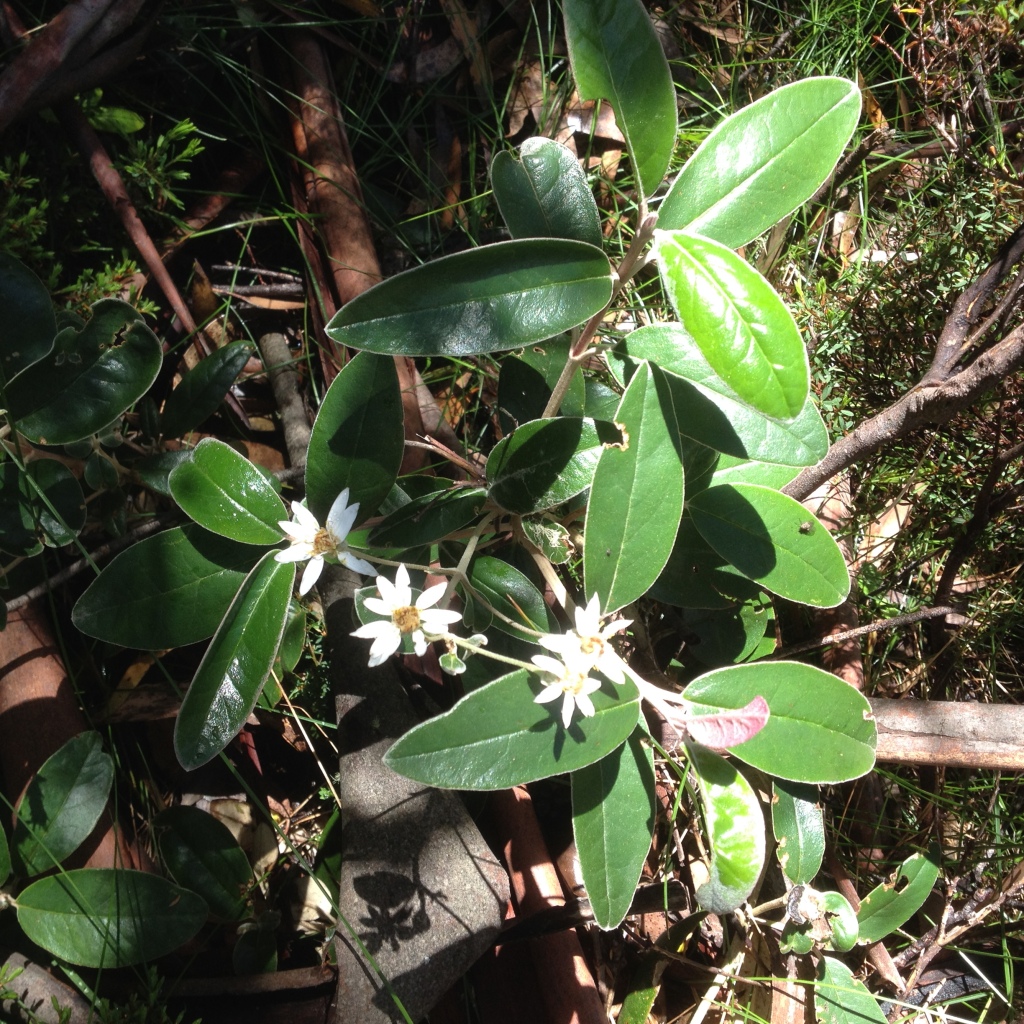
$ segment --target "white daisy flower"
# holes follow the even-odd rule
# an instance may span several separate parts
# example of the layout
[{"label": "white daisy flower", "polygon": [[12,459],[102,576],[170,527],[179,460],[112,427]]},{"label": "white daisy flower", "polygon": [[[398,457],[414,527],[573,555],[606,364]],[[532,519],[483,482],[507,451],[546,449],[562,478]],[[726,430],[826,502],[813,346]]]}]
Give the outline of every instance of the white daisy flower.
[{"label": "white daisy flower", "polygon": [[613,682],[620,685],[624,684],[625,676],[621,660],[609,641],[612,636],[620,632],[630,625],[632,620],[615,619],[602,628],[599,596],[594,594],[584,609],[577,606],[575,613],[576,629],[565,634],[549,634],[538,639],[540,645],[570,661],[579,658],[587,667],[587,672],[595,668]]},{"label": "white daisy flower", "polygon": [[589,695],[600,688],[600,682],[587,676],[591,667],[576,657],[564,657],[560,660],[544,655],[535,655],[531,659],[538,669],[547,676],[552,677],[540,694],[534,699],[536,703],[546,703],[562,697],[562,723],[567,729],[571,722],[574,710],[577,707],[586,718],[595,715],[595,709]]},{"label": "white daisy flower", "polygon": [[411,636],[416,654],[421,656],[426,652],[427,644],[448,635],[448,625],[461,620],[461,612],[432,608],[443,596],[447,585],[442,582],[423,591],[414,603],[407,567],[403,564],[397,568],[394,585],[385,576],[378,576],[376,582],[381,598],[366,598],[364,604],[368,611],[387,617],[363,625],[351,634],[356,637],[373,639],[370,651],[369,666],[374,668],[400,649],[404,635]]},{"label": "white daisy flower", "polygon": [[322,529],[317,520],[306,507],[295,501],[291,503],[294,520],[277,523],[289,540],[289,547],[276,552],[275,559],[280,562],[295,562],[309,560],[301,578],[299,593],[302,597],[316,584],[326,560],[344,565],[353,571],[366,576],[376,571],[370,563],[352,554],[345,542],[359,512],[359,502],[348,505],[349,489],[345,488],[335,500],[328,515],[326,526]]}]

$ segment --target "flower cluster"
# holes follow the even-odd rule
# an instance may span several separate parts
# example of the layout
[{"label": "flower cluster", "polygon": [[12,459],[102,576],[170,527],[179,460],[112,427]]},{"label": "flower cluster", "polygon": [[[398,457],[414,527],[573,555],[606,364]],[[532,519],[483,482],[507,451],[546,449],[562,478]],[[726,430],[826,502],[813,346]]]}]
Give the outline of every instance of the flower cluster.
[{"label": "flower cluster", "polygon": [[537,654],[531,660],[550,680],[535,700],[539,703],[552,701],[562,696],[562,720],[565,727],[569,726],[575,708],[586,717],[594,716],[595,710],[589,695],[600,687],[600,682],[592,678],[591,673],[596,670],[618,685],[625,683],[624,665],[609,641],[611,637],[627,627],[632,620],[615,619],[602,628],[599,597],[595,594],[584,608],[577,607],[575,613],[576,628],[564,634],[552,634],[541,637],[538,642],[547,649],[559,655],[559,659]]},{"label": "flower cluster", "polygon": [[462,619],[460,612],[431,607],[441,599],[446,589],[446,583],[440,583],[425,590],[413,601],[409,575],[406,565],[398,565],[394,584],[383,576],[378,576],[376,582],[381,598],[368,597],[363,603],[368,610],[385,618],[368,623],[353,632],[354,637],[373,639],[370,651],[369,667],[376,667],[401,648],[404,635],[411,637],[416,654],[423,656],[428,643],[448,635],[447,626]]},{"label": "flower cluster", "polygon": [[347,487],[337,497],[328,514],[326,525],[323,529],[310,511],[298,502],[291,503],[294,520],[277,523],[289,540],[289,547],[276,552],[275,559],[280,562],[308,561],[300,582],[299,593],[302,597],[313,587],[321,575],[325,562],[339,563],[360,574],[369,575],[375,571],[371,564],[351,553],[345,542],[358,514],[360,503],[348,504],[349,492]]}]

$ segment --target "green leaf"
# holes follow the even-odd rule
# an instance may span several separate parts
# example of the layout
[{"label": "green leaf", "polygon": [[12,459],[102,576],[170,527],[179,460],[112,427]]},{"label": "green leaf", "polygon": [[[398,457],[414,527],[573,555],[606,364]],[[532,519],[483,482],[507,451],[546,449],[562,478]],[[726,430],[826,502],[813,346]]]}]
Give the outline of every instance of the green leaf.
[{"label": "green leaf", "polygon": [[403,547],[434,543],[465,527],[478,517],[486,501],[487,493],[482,487],[461,487],[428,494],[415,499],[389,515],[369,532],[369,545],[376,548]]},{"label": "green leaf", "polygon": [[190,524],[142,540],[118,555],[91,584],[74,607],[71,620],[82,633],[125,647],[155,650],[184,646],[212,636],[244,578],[265,550],[231,541]]},{"label": "green leaf", "polygon": [[0,886],[4,885],[10,877],[12,868],[11,854],[5,830],[0,825]]},{"label": "green leaf", "polygon": [[[541,418],[549,398],[565,366],[571,347],[571,341],[566,335],[528,346],[515,356],[509,355],[501,361],[498,388],[498,412],[502,431],[507,434],[530,421]],[[560,408],[560,415],[566,417],[583,416],[586,398],[586,381],[583,374],[578,373],[573,376]],[[617,394],[608,419],[613,415],[618,402]]]},{"label": "green leaf", "polygon": [[568,530],[560,523],[548,520],[524,519],[522,522],[523,532],[532,544],[538,548],[552,564],[563,564],[568,561],[573,551],[573,547]]},{"label": "green leaf", "polygon": [[491,499],[509,512],[527,514],[559,505],[580,493],[591,485],[596,467],[605,445],[619,443],[622,437],[611,423],[567,416],[554,419],[540,419],[524,424],[496,444],[488,459],[486,471]]},{"label": "green leaf", "polygon": [[564,0],[563,7],[570,59],[580,98],[587,100],[608,100],[614,109],[617,124],[626,139],[641,194],[649,197],[659,186],[666,173],[675,144],[677,119],[675,91],[668,65],[649,15],[640,0]]},{"label": "green leaf", "polygon": [[567,731],[560,723],[560,702],[537,704],[534,699],[543,687],[538,675],[518,669],[466,695],[448,711],[410,730],[390,748],[383,761],[402,776],[441,788],[473,790],[498,790],[585,767],[612,752],[626,740],[638,723],[640,696],[630,681],[621,687],[608,684],[591,695],[596,714],[589,718],[576,716]]},{"label": "green leaf", "polygon": [[741,400],[771,418],[792,419],[800,413],[809,395],[809,363],[798,328],[788,308],[769,282],[731,249],[709,239],[680,232],[656,231],[654,247],[664,287],[685,331],[689,334],[717,374]]},{"label": "green leaf", "polygon": [[708,488],[691,498],[687,507],[697,529],[714,550],[743,574],[771,592],[789,600],[818,607],[834,607],[845,601],[850,589],[850,578],[841,550],[825,527],[795,499],[769,488],[748,484],[728,484]]},{"label": "green leaf", "polygon": [[710,672],[693,681],[683,693],[694,715],[744,708],[755,696],[762,696],[769,705],[770,717],[761,731],[751,739],[731,749],[730,753],[764,772],[793,781],[822,784],[844,782],[861,776],[873,767],[877,733],[868,702],[862,694],[833,675],[801,663],[780,661],[727,667]]},{"label": "green leaf", "polygon": [[758,648],[772,619],[771,600],[758,590],[748,601],[735,601],[731,607],[723,609],[680,609],[680,626],[687,637],[687,650],[695,659],[712,668],[744,661]]},{"label": "green leaf", "polygon": [[245,544],[276,544],[284,538],[278,522],[288,518],[282,501],[264,474],[251,462],[228,445],[214,438],[204,438],[193,451],[191,458],[180,463],[169,475],[171,495],[181,508],[202,527],[214,533]]},{"label": "green leaf", "polygon": [[17,898],[18,922],[29,939],[61,960],[90,968],[114,968],[155,960],[186,943],[197,934],[207,918],[207,906],[199,896],[150,873],[118,869],[79,869],[40,879],[24,890]]},{"label": "green leaf", "polygon": [[602,611],[609,614],[642,596],[659,576],[671,554],[682,514],[684,486],[682,460],[671,399],[662,373],[647,363],[635,374],[620,402],[616,420],[623,430],[623,444],[603,449],[593,480],[584,531],[584,570],[586,594],[600,594]]},{"label": "green leaf", "polygon": [[274,552],[268,551],[249,573],[227,611],[204,656],[186,693],[175,724],[174,745],[178,760],[186,770],[193,770],[215,757],[239,732],[254,707],[275,659],[282,638],[295,576],[295,564],[275,561]]},{"label": "green leaf", "polygon": [[113,760],[102,750],[102,739],[98,733],[89,731],[72,738],[46,760],[29,784],[17,809],[11,848],[15,869],[20,876],[32,876],[49,871],[77,849],[91,833],[106,806],[113,780]]},{"label": "green leaf", "polygon": [[731,763],[705,747],[687,743],[687,751],[696,776],[702,799],[707,833],[704,839],[711,855],[710,880],[697,890],[697,900],[702,909],[719,914],[730,912],[742,904],[750,895],[762,869],[765,853],[765,822],[756,796],[750,785]]},{"label": "green leaf", "polygon": [[0,331],[0,375],[8,387],[23,370],[42,359],[51,351],[57,331],[55,315],[49,292],[37,276],[9,253],[0,251],[0,304],[4,311],[3,327]]},{"label": "green leaf", "polygon": [[939,870],[939,853],[935,847],[926,854],[916,854],[906,859],[890,879],[873,889],[862,901],[858,916],[861,941],[867,943],[877,942],[903,925],[922,907],[937,879]]},{"label": "green leaf", "polygon": [[184,374],[178,385],[167,398],[161,418],[161,433],[166,437],[179,437],[196,428],[218,409],[226,394],[253,353],[252,345],[245,341],[238,341],[217,349]]},{"label": "green leaf", "polygon": [[[781,490],[799,474],[799,467],[735,458],[724,454],[718,461],[710,481],[710,485],[749,483]],[[809,400],[808,406],[814,407]]]},{"label": "green leaf", "polygon": [[819,871],[823,858],[825,839],[823,815],[818,792],[815,787],[780,779],[773,779],[772,819],[774,835],[778,844],[777,856],[785,876],[794,885],[810,883]]},{"label": "green leaf", "polygon": [[842,952],[850,951],[857,943],[859,935],[858,919],[850,903],[841,893],[834,891],[826,891],[821,895],[825,914],[824,920],[829,930],[829,935],[824,944],[826,948]]},{"label": "green leaf", "polygon": [[360,503],[360,521],[374,514],[395,483],[404,453],[404,436],[402,399],[394,360],[360,353],[348,362],[332,383],[323,400],[313,426],[308,448],[305,478],[308,507],[320,523],[324,523],[335,499],[347,486],[350,503]]},{"label": "green leaf", "polygon": [[104,298],[92,306],[92,317],[83,328],[69,327],[57,334],[52,355],[31,365],[19,378],[17,388],[7,394],[11,415],[24,435],[35,442],[52,445],[71,443],[102,430],[145,394],[156,378],[162,362],[161,342],[145,324],[142,315],[126,302]]},{"label": "green leaf", "polygon": [[578,157],[563,144],[541,137],[531,137],[520,146],[518,159],[509,151],[501,151],[493,159],[490,171],[493,190],[502,216],[513,238],[551,238],[572,239],[600,247],[602,242],[599,212]]},{"label": "green leaf", "polygon": [[596,762],[571,774],[573,827],[583,878],[596,921],[604,929],[617,927],[629,910],[652,839],[656,815],[653,752],[643,741],[644,733],[638,727],[623,746]]},{"label": "green leaf", "polygon": [[881,1010],[877,1001],[864,984],[855,978],[849,968],[839,960],[829,957],[823,957],[818,966],[816,983],[814,987],[815,1017],[823,1024],[887,1024],[887,1019]]},{"label": "green leaf", "polygon": [[482,631],[493,625],[496,629],[535,643],[535,636],[520,631],[499,618],[493,617],[489,611],[472,598],[478,594],[500,613],[532,630],[545,633],[559,632],[558,624],[541,593],[524,574],[504,560],[495,556],[483,555],[474,559],[467,574],[471,589],[470,598],[467,602],[465,620],[470,629]]},{"label": "green leaf", "polygon": [[191,457],[191,452],[188,448],[168,451],[159,452],[146,456],[134,464],[133,468],[135,473],[144,486],[165,497],[171,497],[169,477],[174,468]]},{"label": "green leaf", "polygon": [[86,509],[81,486],[69,469],[54,459],[39,459],[29,462],[24,471],[10,461],[0,465],[0,549],[14,555],[29,555],[40,551],[40,542],[50,547],[61,547],[72,542],[85,524]]},{"label": "green leaf", "polygon": [[814,77],[782,87],[728,117],[713,130],[681,170],[659,210],[659,224],[664,230],[684,229],[707,236],[733,249],[746,244],[808,200],[832,172],[859,121],[860,93],[856,83],[835,77]]},{"label": "green leaf", "polygon": [[214,917],[224,921],[237,921],[245,912],[248,901],[247,896],[254,883],[252,870],[245,854],[228,828],[210,814],[192,806],[176,806],[161,812],[153,821],[152,826],[157,838],[161,858],[172,878],[180,885],[202,896]]},{"label": "green leaf", "polygon": [[550,338],[588,320],[611,300],[613,277],[607,258],[596,247],[575,240],[531,239],[498,243],[449,256],[405,272],[380,283],[344,306],[327,326],[327,334],[338,344],[381,354],[461,357],[507,350]]}]

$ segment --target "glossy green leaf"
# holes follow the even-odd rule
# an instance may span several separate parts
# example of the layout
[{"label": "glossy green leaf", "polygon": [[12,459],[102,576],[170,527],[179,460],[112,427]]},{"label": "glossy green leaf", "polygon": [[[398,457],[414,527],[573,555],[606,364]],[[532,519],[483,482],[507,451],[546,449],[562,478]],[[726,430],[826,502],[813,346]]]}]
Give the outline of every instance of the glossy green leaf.
[{"label": "glossy green leaf", "polygon": [[672,552],[662,573],[650,590],[650,595],[656,600],[678,607],[701,609],[728,609],[734,607],[737,600],[753,599],[760,590],[753,582],[739,575],[721,556],[716,553],[698,533],[689,516],[683,515]]},{"label": "glossy green leaf", "polygon": [[436,542],[463,528],[479,516],[488,495],[482,487],[459,487],[424,495],[413,500],[388,516],[370,531],[368,545],[379,548],[406,547]]},{"label": "glossy green leaf", "polygon": [[278,654],[278,661],[284,672],[292,672],[298,663],[305,648],[307,615],[304,605],[293,599],[289,605],[288,615]]},{"label": "glossy green leaf", "polygon": [[667,61],[647,11],[640,0],[563,0],[567,42],[573,72],[580,98],[587,100],[608,100],[613,107],[617,124],[626,139],[641,194],[648,197],[658,188],[666,173],[676,140],[677,120],[675,91]]},{"label": "glossy green leaf", "polygon": [[799,467],[742,459],[737,459],[724,454],[715,466],[710,485],[743,483],[754,484],[780,490],[793,480],[799,474]]},{"label": "glossy green leaf", "polygon": [[41,543],[51,547],[61,547],[72,542],[85,525],[86,511],[84,497],[80,484],[69,469],[55,459],[40,459],[29,462],[24,471],[10,461],[0,465],[0,549],[14,555],[26,555],[38,552]]},{"label": "glossy green leaf", "polygon": [[809,363],[798,328],[787,306],[766,279],[732,250],[712,240],[683,232],[656,231],[654,250],[665,289],[685,331],[691,336],[715,372],[743,402],[775,419],[794,419],[805,405],[809,392]]},{"label": "glossy green leaf", "polygon": [[320,523],[324,523],[335,499],[346,487],[350,491],[349,501],[360,503],[360,521],[374,514],[395,483],[404,453],[404,418],[401,394],[394,359],[360,354],[349,361],[331,384],[318,411],[309,442],[305,477],[307,501],[310,510]]},{"label": "glossy green leaf", "polygon": [[207,919],[207,906],[199,896],[150,873],[119,869],[79,869],[40,879],[24,890],[17,898],[17,920],[29,939],[63,961],[91,968],[111,968],[153,961],[193,939]]},{"label": "glossy green leaf", "polygon": [[714,668],[746,660],[759,645],[773,617],[770,599],[759,590],[747,601],[736,601],[731,607],[723,609],[680,609],[680,625],[687,640],[686,652],[698,661],[709,667]]},{"label": "glossy green leaf", "polygon": [[497,790],[580,769],[606,756],[623,743],[636,727],[639,715],[639,694],[630,682],[621,687],[607,684],[591,695],[596,714],[589,718],[576,715],[567,731],[560,719],[560,702],[537,704],[534,699],[544,688],[538,675],[518,669],[466,695],[448,711],[410,730],[390,748],[383,760],[389,767],[408,778],[442,788],[473,790]]},{"label": "glossy green leaf", "polygon": [[661,371],[645,363],[634,375],[620,403],[615,420],[623,430],[623,444],[603,449],[593,480],[584,531],[584,573],[586,594],[600,594],[602,611],[609,613],[623,607],[643,595],[658,577],[671,555],[682,512],[684,486],[682,460],[671,397]]},{"label": "glossy green leaf", "polygon": [[525,239],[494,244],[445,257],[403,273],[378,284],[344,306],[327,326],[327,333],[337,344],[386,355],[441,355],[460,357],[509,350],[550,338],[584,322],[603,308],[611,298],[613,277],[607,258],[596,247],[578,241]]},{"label": "glossy green leaf", "polygon": [[559,632],[557,621],[537,587],[517,568],[500,558],[484,554],[474,559],[468,573],[471,597],[467,604],[465,621],[470,629],[482,631],[490,627],[533,642],[533,634],[519,631],[499,617],[495,616],[475,598],[481,598],[505,617],[533,631],[547,633]]},{"label": "glossy green leaf", "polygon": [[703,804],[706,829],[705,842],[711,856],[710,880],[697,890],[697,900],[702,909],[721,914],[734,910],[750,896],[762,869],[765,853],[765,822],[756,796],[750,785],[731,763],[711,750],[696,744],[687,744],[687,751],[696,776]]},{"label": "glossy green leaf", "polygon": [[501,151],[493,159],[490,171],[493,190],[502,216],[513,238],[551,238],[572,239],[600,247],[602,242],[599,212],[591,190],[577,156],[565,146],[553,140],[538,136],[527,139],[519,148],[518,158],[509,151]]},{"label": "glossy green leaf", "polygon": [[662,229],[685,229],[713,238],[732,249],[745,245],[809,199],[830,175],[859,121],[860,93],[856,83],[835,77],[814,77],[779,88],[724,120],[713,130],[679,173],[658,212]]},{"label": "glossy green leaf", "polygon": [[825,784],[852,780],[873,768],[877,733],[867,700],[861,693],[831,674],[802,663],[779,661],[733,666],[712,671],[693,681],[683,693],[696,715],[745,707],[755,696],[762,696],[769,705],[770,717],[763,729],[754,737],[730,750],[737,758],[769,774],[794,781]]},{"label": "glossy green leaf", "polygon": [[46,760],[29,784],[17,808],[11,848],[14,867],[19,875],[30,877],[51,870],[79,847],[90,834],[105,809],[113,780],[113,760],[102,750],[102,739],[98,733],[89,731],[72,738]]},{"label": "glossy green leaf", "polygon": [[174,745],[178,760],[186,770],[193,770],[215,757],[239,732],[254,707],[275,659],[282,638],[295,578],[295,563],[277,562],[272,551],[266,553],[245,579],[212,639],[184,698],[175,724]]},{"label": "glossy green leaf", "polygon": [[825,914],[825,922],[829,930],[829,935],[824,944],[826,948],[842,952],[850,951],[857,943],[859,935],[859,928],[857,916],[848,900],[840,892],[828,891],[822,894]]},{"label": "glossy green leaf", "polygon": [[619,443],[622,437],[611,423],[567,416],[554,419],[540,419],[524,424],[497,444],[488,458],[487,473],[490,498],[511,513],[528,514],[556,506],[577,495],[591,485],[596,467],[605,445]]},{"label": "glossy green leaf", "polygon": [[57,329],[53,306],[49,293],[39,278],[22,263],[7,252],[0,252],[0,306],[4,311],[3,325],[0,329],[0,375],[8,387],[17,375],[35,362],[44,358],[52,349]]},{"label": "glossy green leaf", "polygon": [[191,524],[146,538],[122,552],[100,573],[75,605],[71,620],[83,633],[121,646],[151,650],[184,646],[212,636],[245,576],[266,549],[230,541]]},{"label": "glossy green leaf", "polygon": [[184,374],[180,382],[167,398],[160,421],[161,433],[166,437],[179,437],[196,428],[218,409],[226,394],[253,353],[253,346],[247,341],[238,341],[217,349]]},{"label": "glossy green leaf", "polygon": [[789,600],[818,607],[836,607],[849,595],[850,578],[842,552],[826,528],[796,500],[773,489],[749,484],[727,484],[709,488],[692,497],[687,507],[697,529],[714,550],[743,574],[771,592]]},{"label": "glossy green leaf", "polygon": [[[501,362],[498,387],[498,414],[503,433],[509,434],[519,426],[542,417],[547,402],[566,363],[572,343],[566,335],[525,347],[520,354],[506,356]],[[565,417],[583,417],[586,400],[586,381],[583,374],[578,373],[573,376],[558,413]],[[617,395],[610,415],[614,415],[618,400]]]},{"label": "glossy green leaf", "polygon": [[786,878],[795,885],[811,882],[819,871],[824,853],[825,839],[823,815],[817,788],[803,784],[775,778],[773,784],[772,819],[774,835],[778,844],[777,855]]},{"label": "glossy green leaf", "polygon": [[921,907],[929,895],[937,879],[939,870],[939,857],[937,849],[932,849],[926,854],[916,854],[906,859],[890,879],[873,889],[862,901],[858,915],[861,942],[870,943],[880,940],[905,924]]},{"label": "glossy green leaf", "polygon": [[629,910],[651,844],[656,816],[653,754],[650,746],[644,743],[642,730],[636,729],[624,744],[600,760],[572,773],[571,784],[574,834],[584,882],[596,922],[604,929],[617,927]]},{"label": "glossy green leaf", "polygon": [[568,530],[560,523],[548,520],[532,519],[524,519],[522,523],[524,533],[533,545],[539,549],[552,564],[565,564],[569,559],[573,551],[573,546]]},{"label": "glossy green leaf", "polygon": [[190,458],[181,462],[168,476],[172,496],[181,508],[202,527],[214,533],[245,544],[276,544],[284,538],[278,522],[288,518],[288,513],[282,501],[264,474],[250,461],[230,446],[214,438],[204,438],[194,450]]},{"label": "glossy green leaf", "polygon": [[[624,377],[631,375],[638,360],[647,359],[666,371],[673,394],[678,426],[683,435],[734,458],[793,466],[813,465],[825,456],[829,446],[829,436],[810,394],[795,419],[775,419],[742,400],[715,371],[694,340],[681,325],[666,323],[639,328],[619,345],[609,363],[614,373]],[[746,482],[768,482],[753,479]]]},{"label": "glossy green leaf", "polygon": [[226,921],[235,921],[244,914],[248,901],[248,894],[254,883],[252,870],[245,854],[228,828],[210,814],[192,806],[176,806],[162,812],[152,821],[161,858],[174,882],[202,896],[214,917]]},{"label": "glossy green leaf", "polygon": [[887,1018],[882,1012],[877,1001],[863,983],[854,977],[850,969],[839,960],[829,957],[822,957],[817,969],[817,979],[814,989],[815,1015],[820,1024],[887,1024]]},{"label": "glossy green leaf", "polygon": [[154,453],[139,460],[133,467],[135,474],[144,485],[156,493],[166,497],[171,497],[169,477],[174,468],[191,457],[191,452],[188,448]]},{"label": "glossy green leaf", "polygon": [[25,370],[8,396],[11,416],[18,422],[18,429],[33,441],[52,445],[69,443],[96,433],[110,423],[144,395],[156,378],[162,362],[162,344],[144,322],[142,315],[126,302],[104,298],[93,305],[91,318],[83,328],[68,327],[58,333],[52,353]]}]

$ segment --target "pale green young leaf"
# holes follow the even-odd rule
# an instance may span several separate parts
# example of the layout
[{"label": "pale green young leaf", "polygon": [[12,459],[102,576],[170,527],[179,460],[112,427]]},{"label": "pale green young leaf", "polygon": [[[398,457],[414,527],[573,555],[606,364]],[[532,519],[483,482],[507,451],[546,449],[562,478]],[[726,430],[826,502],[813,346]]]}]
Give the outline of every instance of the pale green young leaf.
[{"label": "pale green young leaf", "polygon": [[858,916],[861,942],[870,943],[880,940],[905,924],[921,907],[929,895],[937,879],[939,871],[939,855],[937,849],[932,849],[926,854],[915,854],[905,860],[890,879],[876,887],[862,900]]},{"label": "pale green young leaf", "polygon": [[851,970],[842,962],[831,957],[823,957],[818,966],[814,993],[815,1015],[822,1024],[887,1024],[887,1018],[882,1012],[876,999],[862,982],[855,978]]},{"label": "pale green young leaf", "polygon": [[777,856],[786,877],[793,885],[811,883],[820,868],[824,852],[825,840],[823,814],[817,787],[775,778],[773,784],[772,817],[773,831],[778,845]]}]

